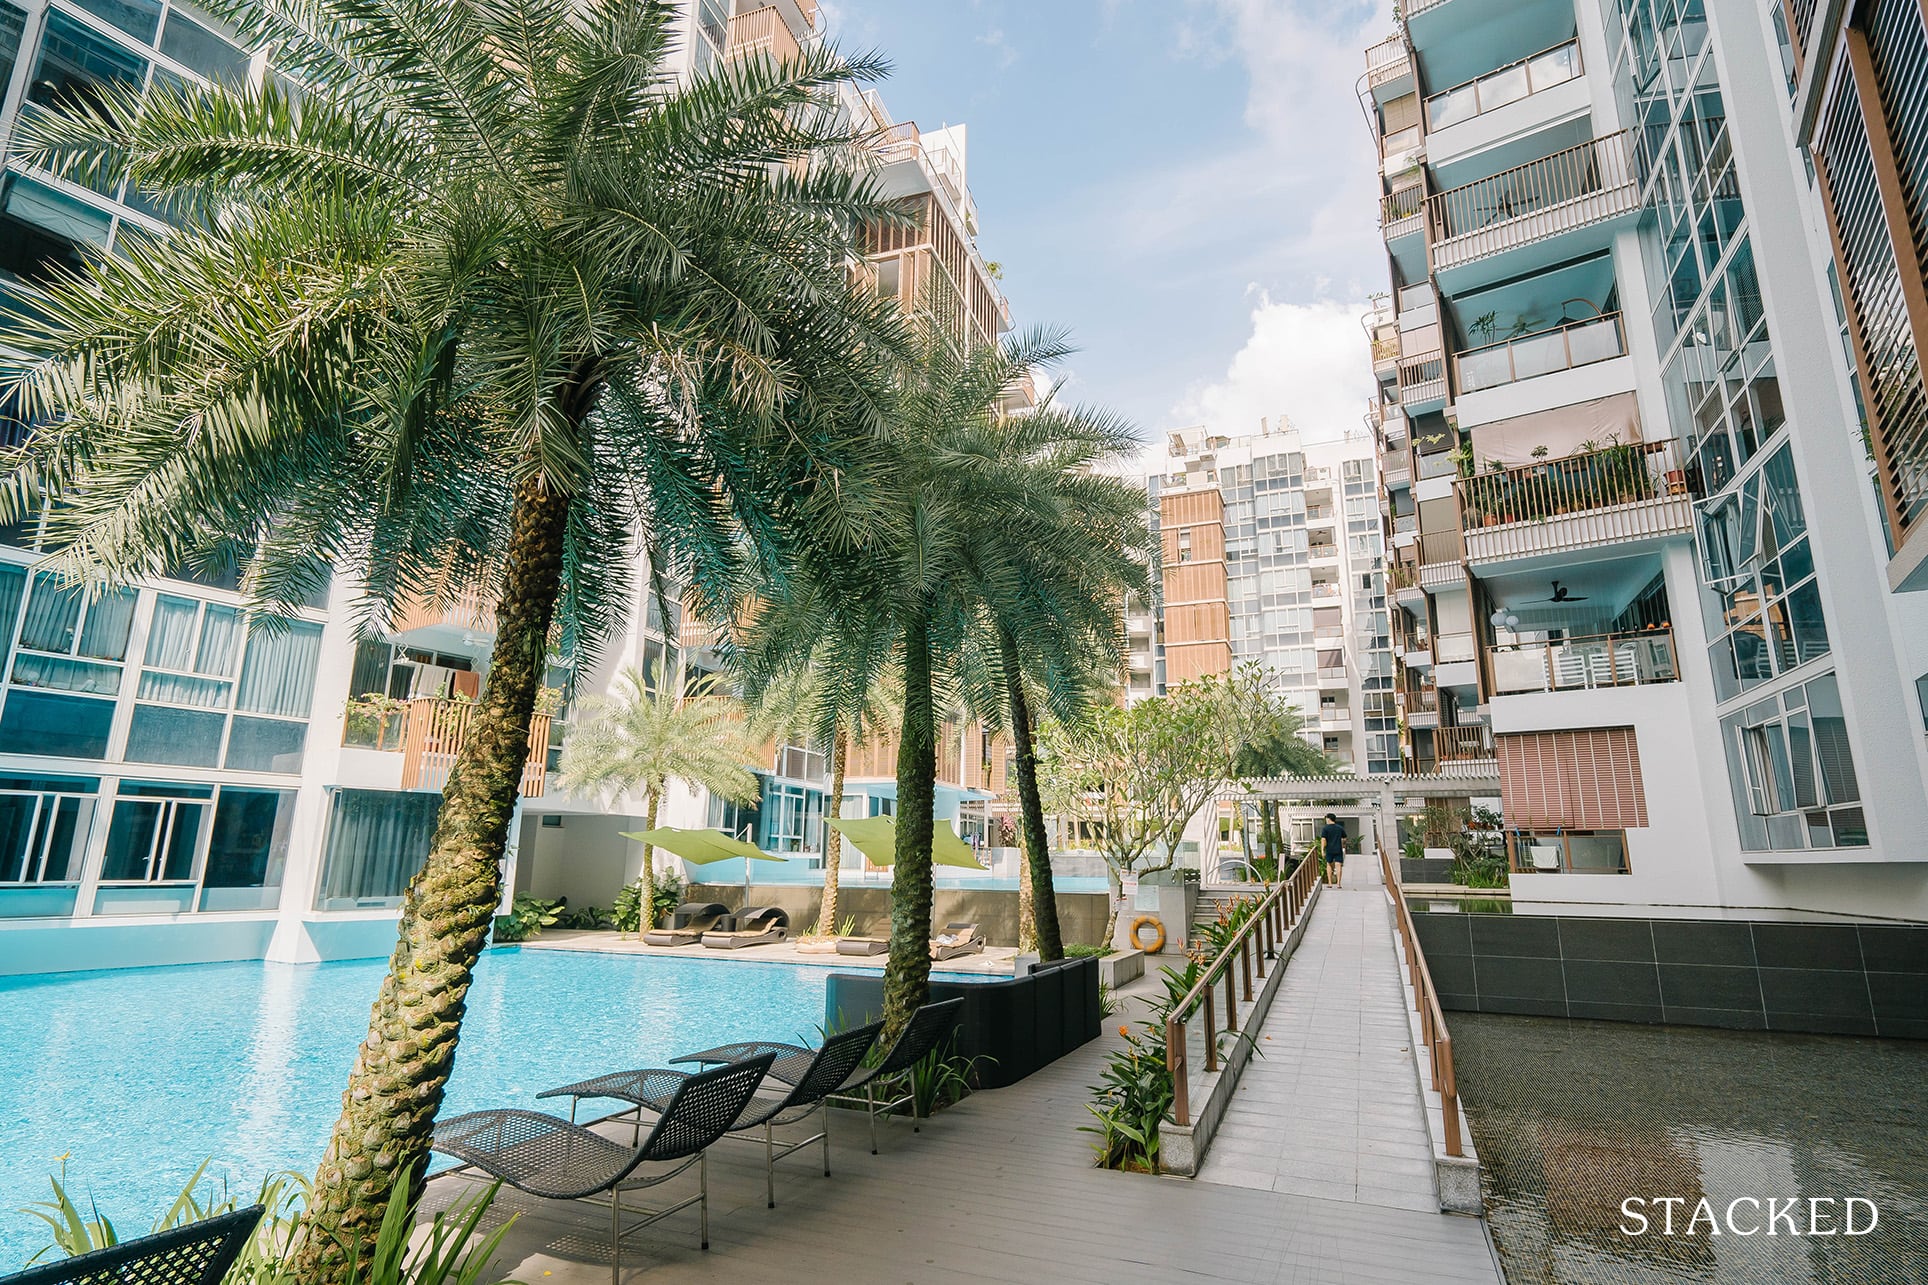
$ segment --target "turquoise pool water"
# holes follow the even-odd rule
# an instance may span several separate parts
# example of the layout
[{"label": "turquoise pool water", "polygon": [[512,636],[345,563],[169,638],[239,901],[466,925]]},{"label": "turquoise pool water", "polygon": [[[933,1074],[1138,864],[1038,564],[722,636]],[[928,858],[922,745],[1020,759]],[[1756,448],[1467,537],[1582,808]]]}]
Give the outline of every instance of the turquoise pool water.
[{"label": "turquoise pool water", "polygon": [[[48,1242],[45,1228],[19,1209],[50,1196],[48,1177],[66,1160],[70,1191],[78,1200],[90,1192],[123,1233],[146,1229],[203,1159],[238,1192],[250,1194],[265,1174],[278,1169],[311,1170],[326,1140],[385,960],[304,965],[249,962],[0,978],[0,1275],[16,1268]],[[446,1110],[449,1114],[489,1106],[533,1106],[536,1091],[606,1071],[665,1063],[674,1056],[740,1038],[813,1041],[823,1014],[827,968],[506,948],[489,952],[478,968]]]}]

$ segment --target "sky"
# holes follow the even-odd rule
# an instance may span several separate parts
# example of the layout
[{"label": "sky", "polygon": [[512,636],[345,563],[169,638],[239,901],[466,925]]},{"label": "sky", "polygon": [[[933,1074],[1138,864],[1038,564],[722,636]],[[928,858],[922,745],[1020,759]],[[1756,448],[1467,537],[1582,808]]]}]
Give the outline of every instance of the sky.
[{"label": "sky", "polygon": [[1367,46],[1390,33],[1390,4],[1369,0],[825,0],[825,28],[843,49],[882,51],[895,68],[879,90],[894,118],[928,129],[964,123],[969,129],[969,183],[979,209],[980,251],[1000,265],[1016,324],[1065,326],[1081,348],[1063,371],[1062,397],[1104,405],[1129,417],[1156,444],[1167,429],[1202,423],[1227,434],[1253,431],[1261,418],[1287,414],[1308,441],[1333,440],[1359,425],[1372,380],[1361,322],[1370,294],[1387,289],[1369,130],[1355,94]]}]

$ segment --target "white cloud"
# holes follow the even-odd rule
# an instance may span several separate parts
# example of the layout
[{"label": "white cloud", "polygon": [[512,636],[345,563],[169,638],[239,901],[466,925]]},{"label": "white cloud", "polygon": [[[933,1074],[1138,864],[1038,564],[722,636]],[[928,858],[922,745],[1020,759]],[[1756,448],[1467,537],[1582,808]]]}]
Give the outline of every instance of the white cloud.
[{"label": "white cloud", "polygon": [[1256,431],[1261,418],[1289,417],[1306,442],[1332,441],[1360,428],[1372,382],[1367,344],[1359,319],[1368,310],[1365,303],[1323,299],[1308,303],[1279,302],[1261,295],[1251,315],[1251,334],[1220,378],[1193,386],[1171,410],[1173,425],[1203,424],[1218,433],[1239,435]]},{"label": "white cloud", "polygon": [[1016,62],[1019,56],[1017,49],[1010,41],[1004,29],[994,26],[983,35],[976,38],[976,43],[985,46],[993,55],[996,67],[1000,69],[1008,68]]}]

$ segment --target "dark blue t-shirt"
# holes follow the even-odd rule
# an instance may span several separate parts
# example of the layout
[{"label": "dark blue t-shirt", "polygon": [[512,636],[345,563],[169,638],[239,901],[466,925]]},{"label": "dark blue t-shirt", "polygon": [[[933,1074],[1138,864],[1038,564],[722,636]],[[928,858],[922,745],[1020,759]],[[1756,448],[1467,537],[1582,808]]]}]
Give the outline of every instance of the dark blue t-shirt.
[{"label": "dark blue t-shirt", "polygon": [[1343,846],[1347,833],[1343,825],[1334,822],[1325,824],[1319,832],[1324,844],[1324,854],[1327,859],[1343,859],[1344,851]]}]

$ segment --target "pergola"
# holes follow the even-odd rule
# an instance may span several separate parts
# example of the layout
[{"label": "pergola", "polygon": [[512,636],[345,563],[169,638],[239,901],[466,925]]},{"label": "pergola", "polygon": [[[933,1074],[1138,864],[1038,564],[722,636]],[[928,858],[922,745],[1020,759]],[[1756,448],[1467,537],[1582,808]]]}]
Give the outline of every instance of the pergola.
[{"label": "pergola", "polygon": [[1376,820],[1377,837],[1396,844],[1400,799],[1468,799],[1498,796],[1502,792],[1498,766],[1490,759],[1451,764],[1433,773],[1395,773],[1360,775],[1294,775],[1243,781],[1217,795],[1217,803],[1238,805],[1272,803],[1312,805]]}]

